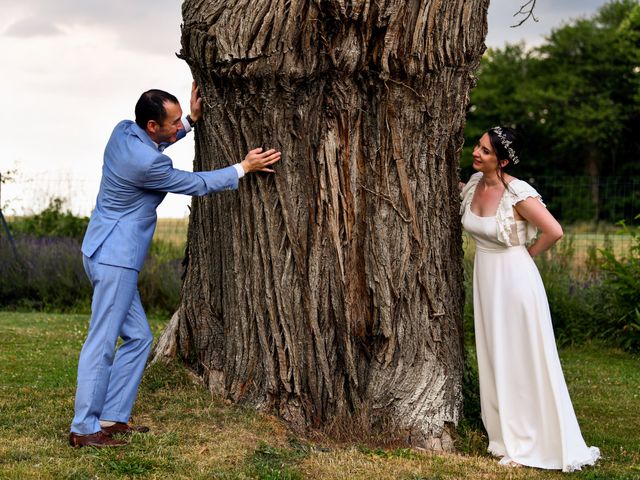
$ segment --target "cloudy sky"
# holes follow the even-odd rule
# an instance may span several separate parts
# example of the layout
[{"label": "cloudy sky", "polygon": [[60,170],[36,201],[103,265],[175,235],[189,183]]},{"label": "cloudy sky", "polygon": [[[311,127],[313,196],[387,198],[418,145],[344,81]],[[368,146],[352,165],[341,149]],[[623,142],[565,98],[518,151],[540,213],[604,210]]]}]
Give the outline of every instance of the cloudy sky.
[{"label": "cloudy sky", "polygon": [[[4,98],[5,112],[0,118],[1,145],[0,154],[0,172],[15,170],[16,181],[2,186],[1,206],[6,214],[40,211],[52,195],[69,198],[69,206],[76,213],[89,214],[98,188],[103,149],[114,125],[123,118],[133,118],[133,107],[141,92],[151,88],[159,88],[175,93],[184,107],[188,105],[191,78],[188,66],[174,55],[180,48],[181,1],[177,0],[54,0],[0,0],[0,51],[2,62],[0,85]],[[524,41],[531,46],[539,45],[551,30],[569,20],[592,15],[606,0],[537,0],[536,12],[539,22],[530,21],[517,28],[510,28],[516,21],[513,16],[521,3],[516,0],[490,0],[488,46],[501,47],[506,42]],[[167,150],[178,168],[192,169],[193,144],[190,137]],[[158,211],[160,216],[179,217],[186,215],[189,198],[170,194]]]}]

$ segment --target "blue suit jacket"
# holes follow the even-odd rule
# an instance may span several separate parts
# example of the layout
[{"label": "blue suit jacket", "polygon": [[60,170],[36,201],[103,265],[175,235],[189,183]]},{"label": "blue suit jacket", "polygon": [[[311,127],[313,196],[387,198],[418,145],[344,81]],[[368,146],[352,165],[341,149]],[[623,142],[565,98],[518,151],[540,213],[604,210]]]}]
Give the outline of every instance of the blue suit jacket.
[{"label": "blue suit jacket", "polygon": [[[101,183],[96,203],[82,245],[82,253],[90,258],[101,247],[99,263],[141,270],[157,223],[156,209],[168,192],[199,196],[222,190],[236,189],[238,185],[238,174],[233,166],[206,172],[190,172],[174,169],[170,158],[160,152],[146,132],[133,122],[127,120],[119,123],[115,128],[105,149]],[[183,138],[187,133],[181,129],[177,139]]]}]

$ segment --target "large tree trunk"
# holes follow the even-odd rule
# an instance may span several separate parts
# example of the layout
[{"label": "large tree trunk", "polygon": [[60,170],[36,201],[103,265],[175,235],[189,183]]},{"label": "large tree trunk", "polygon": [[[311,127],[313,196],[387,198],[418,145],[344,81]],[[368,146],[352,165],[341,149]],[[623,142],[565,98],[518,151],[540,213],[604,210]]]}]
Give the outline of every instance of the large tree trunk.
[{"label": "large tree trunk", "polygon": [[242,180],[239,190],[193,201],[188,238],[188,261],[181,305],[162,343],[191,365],[215,393],[276,413],[297,428],[319,428],[337,435],[385,430],[389,437],[432,449],[451,448],[451,430],[461,417],[463,356],[462,319],[463,300],[458,185],[458,166],[468,94],[484,45],[488,0],[376,1],[346,0],[185,0],[182,57],[188,62],[204,96],[205,118],[196,133],[196,170],[218,168],[240,161],[248,149],[258,146],[279,148],[283,154],[275,175],[253,175]]}]

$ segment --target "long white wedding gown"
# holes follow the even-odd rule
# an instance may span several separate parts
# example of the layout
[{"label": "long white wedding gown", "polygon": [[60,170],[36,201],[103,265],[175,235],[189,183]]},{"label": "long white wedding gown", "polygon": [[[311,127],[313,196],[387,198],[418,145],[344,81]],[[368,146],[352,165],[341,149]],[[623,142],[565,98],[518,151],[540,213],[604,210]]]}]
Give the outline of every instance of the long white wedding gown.
[{"label": "long white wedding gown", "polygon": [[[497,217],[480,217],[471,212],[474,185],[466,191],[467,201],[463,203],[462,221],[464,229],[471,234],[476,243],[473,282],[475,333],[479,373],[482,419],[489,437],[489,451],[506,463],[513,461],[528,466],[549,469],[576,470],[585,465],[593,465],[599,457],[599,449],[585,445],[571,402],[557,351],[546,294],[537,268],[524,245],[527,238],[528,222],[516,221],[508,247],[500,238]],[[537,192],[524,181],[513,180],[503,198],[510,208],[514,204],[531,196],[540,198]]]}]

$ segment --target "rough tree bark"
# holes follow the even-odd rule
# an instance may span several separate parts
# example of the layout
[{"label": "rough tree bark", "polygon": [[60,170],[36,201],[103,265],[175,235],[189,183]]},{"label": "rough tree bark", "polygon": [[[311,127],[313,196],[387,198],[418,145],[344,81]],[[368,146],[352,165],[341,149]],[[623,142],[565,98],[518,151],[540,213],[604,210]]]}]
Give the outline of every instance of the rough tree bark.
[{"label": "rough tree bark", "polygon": [[252,176],[241,180],[240,190],[193,200],[188,236],[187,263],[181,303],[156,353],[180,356],[201,375],[213,393],[275,413],[296,428],[317,428],[338,435],[385,430],[389,437],[432,449],[451,449],[451,430],[460,418],[463,357],[461,248],[458,191],[458,162],[468,95],[484,46],[488,0],[185,0],[181,57],[187,61],[204,97],[205,119],[196,131],[196,170],[218,168],[240,161],[248,149],[262,145],[283,151],[277,174]]}]

